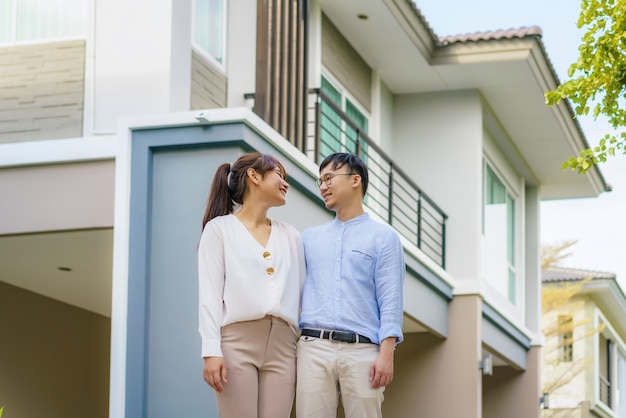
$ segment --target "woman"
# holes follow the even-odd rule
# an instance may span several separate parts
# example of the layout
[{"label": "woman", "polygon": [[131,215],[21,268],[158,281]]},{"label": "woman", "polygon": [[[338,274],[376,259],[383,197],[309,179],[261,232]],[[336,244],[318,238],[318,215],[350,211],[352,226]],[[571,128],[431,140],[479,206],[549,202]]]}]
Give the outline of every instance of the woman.
[{"label": "woman", "polygon": [[215,173],[203,222],[203,231],[199,246],[199,328],[202,340],[202,356],[204,360],[204,380],[215,390],[220,418],[289,418],[294,396],[296,368],[296,339],[301,290],[305,275],[303,252],[299,233],[292,225],[267,218],[267,211],[272,207],[284,205],[287,188],[285,168],[273,157],[254,152],[240,156],[234,164],[222,164]]}]

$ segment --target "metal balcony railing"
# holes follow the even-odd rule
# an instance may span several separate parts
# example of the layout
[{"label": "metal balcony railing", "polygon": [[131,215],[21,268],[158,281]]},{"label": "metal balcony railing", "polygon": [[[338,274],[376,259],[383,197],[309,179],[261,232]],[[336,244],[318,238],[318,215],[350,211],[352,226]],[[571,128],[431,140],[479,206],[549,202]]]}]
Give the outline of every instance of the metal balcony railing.
[{"label": "metal balcony railing", "polygon": [[599,395],[600,401],[602,401],[607,407],[612,408],[611,387],[611,382],[602,376],[599,376]]},{"label": "metal balcony railing", "polygon": [[335,152],[350,152],[359,155],[368,166],[369,176],[369,184],[365,204],[368,209],[384,219],[406,238],[413,243],[439,265],[445,268],[446,256],[446,222],[447,216],[385,153],[366,133],[364,129],[339,107],[321,89],[311,89],[307,119],[309,125],[304,152],[318,164],[329,154]]}]

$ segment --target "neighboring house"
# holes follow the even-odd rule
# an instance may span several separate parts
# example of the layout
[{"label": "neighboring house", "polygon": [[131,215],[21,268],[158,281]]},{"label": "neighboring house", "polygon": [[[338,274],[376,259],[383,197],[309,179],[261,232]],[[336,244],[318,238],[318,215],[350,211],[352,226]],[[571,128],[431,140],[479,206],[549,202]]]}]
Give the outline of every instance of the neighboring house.
[{"label": "neighboring house", "polygon": [[391,225],[402,235],[406,258],[404,341],[397,349],[394,381],[385,392],[384,414],[389,417],[537,418],[539,414],[541,339],[541,284],[539,251],[540,201],[548,199],[595,197],[609,188],[596,166],[585,177],[562,171],[561,162],[588,145],[568,103],[548,108],[542,94],[559,84],[536,27],[439,38],[411,0],[235,0],[106,0],[48,0],[45,8],[29,9],[33,2],[13,0],[0,16],[0,119],[0,368],[0,403],[6,405],[5,415],[44,416],[54,411],[65,417],[217,417],[212,390],[202,381],[197,326],[196,252],[201,218],[215,167],[249,149],[270,152],[285,162],[291,185],[287,205],[271,213],[301,229],[331,219],[314,186],[319,160],[331,151],[345,150],[361,154],[373,174],[366,204],[371,215]]},{"label": "neighboring house", "polygon": [[543,380],[545,385],[565,375],[568,382],[549,394],[549,410],[544,411],[543,417],[594,417],[613,418],[626,417],[626,298],[614,274],[578,269],[552,267],[542,271],[543,289],[566,288],[577,289],[576,293],[562,307],[542,316],[543,327],[571,324],[556,335],[547,340],[543,358]]}]

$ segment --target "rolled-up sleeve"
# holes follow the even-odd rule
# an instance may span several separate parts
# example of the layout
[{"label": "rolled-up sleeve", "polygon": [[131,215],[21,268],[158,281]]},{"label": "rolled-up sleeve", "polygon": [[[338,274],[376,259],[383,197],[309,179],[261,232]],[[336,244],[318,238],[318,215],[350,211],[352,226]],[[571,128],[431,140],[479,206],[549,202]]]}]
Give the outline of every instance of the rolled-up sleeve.
[{"label": "rolled-up sleeve", "polygon": [[400,239],[395,233],[391,233],[381,246],[376,264],[375,275],[376,296],[380,311],[380,326],[378,336],[380,341],[390,337],[395,337],[398,344],[403,341],[402,327],[403,311],[403,290],[405,271],[404,253]]}]

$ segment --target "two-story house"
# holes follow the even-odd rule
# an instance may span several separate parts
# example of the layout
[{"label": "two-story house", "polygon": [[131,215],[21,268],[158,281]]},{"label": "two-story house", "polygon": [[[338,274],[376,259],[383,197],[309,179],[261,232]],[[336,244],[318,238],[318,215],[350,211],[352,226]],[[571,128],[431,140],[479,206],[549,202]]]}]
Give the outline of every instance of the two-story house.
[{"label": "two-story house", "polygon": [[546,418],[562,416],[616,418],[626,416],[626,297],[614,274],[570,268],[550,267],[542,271],[543,288],[547,295],[554,290],[572,295],[562,303],[542,315],[543,328],[558,331],[547,338],[543,358],[543,374],[544,390],[549,390],[549,409],[542,414]]},{"label": "two-story house", "polygon": [[561,171],[561,162],[588,144],[567,103],[548,109],[542,94],[559,84],[536,27],[439,38],[411,0],[132,0],[60,0],[33,7],[34,2],[12,0],[0,26],[1,95],[0,140],[0,328],[4,337],[0,349],[0,403],[24,416],[41,416],[57,410],[63,417],[217,416],[212,391],[202,380],[197,315],[196,251],[203,211],[215,167],[250,149],[275,154],[286,166],[291,184],[287,205],[270,213],[302,229],[331,219],[314,186],[319,160],[331,151],[346,150],[363,156],[372,174],[366,204],[371,215],[395,228],[402,236],[406,261],[404,342],[397,347],[395,381],[385,390],[384,415],[391,417],[529,418],[539,416],[541,337],[539,236],[541,200],[596,196],[608,188],[597,166],[584,177]]}]

